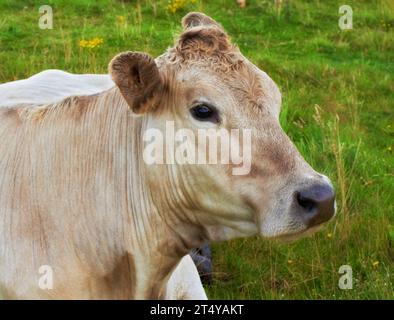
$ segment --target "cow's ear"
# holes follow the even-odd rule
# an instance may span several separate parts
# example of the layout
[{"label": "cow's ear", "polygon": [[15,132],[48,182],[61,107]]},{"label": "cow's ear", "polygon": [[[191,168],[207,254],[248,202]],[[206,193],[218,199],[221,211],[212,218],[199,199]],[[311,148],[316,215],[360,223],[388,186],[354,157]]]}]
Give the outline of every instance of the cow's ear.
[{"label": "cow's ear", "polygon": [[124,52],[114,57],[109,65],[109,72],[113,80],[118,87],[122,95],[132,109],[134,113],[141,114],[156,107],[160,100],[160,96],[162,91],[163,85],[158,68],[153,58],[146,53],[138,52]]}]

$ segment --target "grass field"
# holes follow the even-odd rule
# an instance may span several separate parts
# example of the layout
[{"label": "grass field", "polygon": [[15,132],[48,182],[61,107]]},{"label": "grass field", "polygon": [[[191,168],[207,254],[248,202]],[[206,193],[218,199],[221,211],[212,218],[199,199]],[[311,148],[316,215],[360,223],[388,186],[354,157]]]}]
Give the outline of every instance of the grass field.
[{"label": "grass field", "polygon": [[[72,0],[20,1],[0,0],[0,83],[26,77],[45,69],[53,68],[80,73],[105,73],[110,59],[119,52],[129,50],[145,51],[158,56],[169,46],[180,29],[180,18],[189,11],[202,11],[213,17],[222,24],[247,57],[265,71],[278,83],[283,95],[282,125],[306,159],[315,169],[324,173],[332,179],[337,190],[338,216],[322,231],[315,235],[290,244],[277,243],[255,238],[215,244],[213,258],[216,281],[206,289],[210,299],[393,299],[394,229],[394,1],[284,1],[280,2],[249,0],[246,9],[238,9],[235,0],[179,1],[179,6],[168,6],[170,1],[94,1]],[[54,15],[53,30],[41,30],[38,26],[39,6],[43,4],[51,4]],[[338,26],[338,7],[344,3],[353,8],[353,30],[341,30]],[[351,265],[353,272],[353,290],[341,290],[338,286],[340,265]]]}]

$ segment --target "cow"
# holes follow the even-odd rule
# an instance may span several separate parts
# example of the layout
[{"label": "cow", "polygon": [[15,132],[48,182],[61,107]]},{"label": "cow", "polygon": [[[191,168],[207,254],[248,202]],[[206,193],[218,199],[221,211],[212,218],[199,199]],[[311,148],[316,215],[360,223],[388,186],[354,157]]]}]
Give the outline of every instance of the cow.
[{"label": "cow", "polygon": [[[6,298],[105,299],[155,299],[167,297],[171,278],[190,250],[209,242],[256,235],[266,238],[294,239],[317,230],[335,215],[335,195],[330,179],[312,169],[281,128],[278,120],[281,102],[279,89],[270,77],[247,59],[231,41],[220,24],[202,13],[191,12],[182,19],[183,31],[172,47],[155,59],[143,52],[125,52],[114,57],[109,65],[109,73],[115,85],[107,90],[97,93],[69,96],[60,101],[47,104],[22,104],[0,108],[0,274],[0,294]],[[147,163],[145,156],[146,146],[145,133],[152,129],[164,133],[169,122],[193,132],[200,130],[238,129],[250,132],[253,144],[250,170],[245,174],[234,174],[239,163]],[[43,266],[53,273],[53,287],[43,289],[38,280]],[[230,148],[243,146],[232,140]],[[165,144],[174,143],[165,138]]]}]

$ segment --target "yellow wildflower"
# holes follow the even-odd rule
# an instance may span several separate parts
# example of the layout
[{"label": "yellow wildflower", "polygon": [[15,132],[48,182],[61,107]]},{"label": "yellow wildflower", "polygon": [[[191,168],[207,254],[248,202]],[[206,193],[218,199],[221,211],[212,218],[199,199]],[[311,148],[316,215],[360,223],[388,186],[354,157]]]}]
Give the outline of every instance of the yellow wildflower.
[{"label": "yellow wildflower", "polygon": [[374,261],[372,264],[373,267],[376,268],[379,266],[379,261]]},{"label": "yellow wildflower", "polygon": [[332,233],[328,233],[327,236],[327,238],[331,239],[333,235]]},{"label": "yellow wildflower", "polygon": [[166,9],[172,13],[174,13],[180,9],[186,4],[186,0],[171,0],[168,5]]},{"label": "yellow wildflower", "polygon": [[103,43],[103,39],[97,37],[90,40],[87,40],[83,39],[79,41],[79,46],[82,48],[93,48],[100,47]]},{"label": "yellow wildflower", "polygon": [[126,20],[124,16],[122,14],[121,16],[117,16],[117,22],[120,24],[124,24],[125,20]]}]

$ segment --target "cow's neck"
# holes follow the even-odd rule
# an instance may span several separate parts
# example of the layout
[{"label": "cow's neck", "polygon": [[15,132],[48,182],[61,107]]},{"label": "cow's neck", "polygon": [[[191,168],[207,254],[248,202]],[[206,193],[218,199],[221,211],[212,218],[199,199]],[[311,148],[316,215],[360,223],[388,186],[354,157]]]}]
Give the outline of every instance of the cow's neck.
[{"label": "cow's neck", "polygon": [[[145,187],[139,186],[140,194],[130,194],[130,204],[133,208],[129,211],[132,218],[131,231],[133,238],[131,248],[132,253],[135,259],[136,276],[135,298],[140,299],[146,298],[150,299],[163,297],[165,286],[171,273],[183,256],[187,254],[194,247],[201,245],[205,240],[201,235],[203,232],[200,227],[180,221],[177,216],[172,214],[174,209],[160,203],[153,199],[147,194],[149,191],[145,184],[141,184]],[[134,188],[131,185],[131,193]],[[152,194],[152,198],[156,195]]]},{"label": "cow's neck", "polygon": [[[131,164],[128,168],[127,190],[129,213],[131,220],[131,237],[130,241],[132,253],[134,257],[137,278],[136,276],[135,298],[160,298],[164,293],[166,283],[170,275],[182,257],[188,253],[192,248],[201,245],[206,239],[202,228],[181,217],[186,215],[188,208],[184,208],[173,198],[180,195],[172,194],[180,192],[166,180],[166,175],[156,177],[161,181],[156,183],[151,175],[153,169],[143,162],[143,145],[142,136],[147,124],[147,119],[143,117],[135,117],[129,116],[127,130],[127,164]],[[163,185],[168,186],[164,191]],[[169,169],[163,166],[163,170]]]}]

